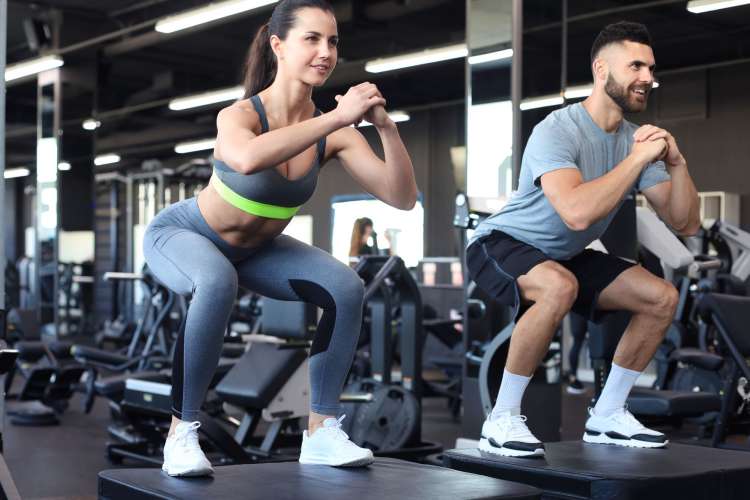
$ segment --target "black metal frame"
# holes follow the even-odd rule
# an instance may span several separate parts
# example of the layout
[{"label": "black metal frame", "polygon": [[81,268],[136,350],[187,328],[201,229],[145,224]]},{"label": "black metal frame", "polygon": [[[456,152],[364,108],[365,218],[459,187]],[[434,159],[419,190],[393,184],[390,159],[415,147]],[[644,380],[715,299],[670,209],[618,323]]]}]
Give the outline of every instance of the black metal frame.
[{"label": "black metal frame", "polygon": [[731,413],[734,408],[737,397],[736,388],[741,375],[750,381],[750,367],[732,339],[728,329],[720,317],[711,312],[711,320],[719,333],[722,343],[729,353],[730,358],[726,361],[731,362],[731,371],[724,381],[722,401],[722,407],[715,421],[711,442],[712,447],[747,450],[747,447],[726,444],[725,439],[730,426]]}]

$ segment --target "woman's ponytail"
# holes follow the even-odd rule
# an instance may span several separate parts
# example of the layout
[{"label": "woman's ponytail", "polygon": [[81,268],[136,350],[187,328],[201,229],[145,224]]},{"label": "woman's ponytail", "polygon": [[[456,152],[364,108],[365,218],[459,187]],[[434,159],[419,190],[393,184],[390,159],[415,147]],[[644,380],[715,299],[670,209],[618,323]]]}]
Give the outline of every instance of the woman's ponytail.
[{"label": "woman's ponytail", "polygon": [[246,60],[243,84],[245,90],[244,97],[246,99],[258,93],[268,87],[273,83],[276,73],[277,65],[275,55],[270,45],[270,30],[269,23],[265,23],[257,32],[250,47]]}]

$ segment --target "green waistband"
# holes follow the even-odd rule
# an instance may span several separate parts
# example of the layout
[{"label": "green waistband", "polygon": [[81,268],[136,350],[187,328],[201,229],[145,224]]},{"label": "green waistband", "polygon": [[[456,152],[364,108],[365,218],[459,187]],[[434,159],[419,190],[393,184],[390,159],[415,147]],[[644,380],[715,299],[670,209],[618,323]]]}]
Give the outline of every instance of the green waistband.
[{"label": "green waistband", "polygon": [[216,174],[213,178],[214,187],[220,196],[230,204],[250,214],[263,217],[275,219],[287,219],[293,217],[301,207],[284,207],[257,202],[243,197],[232,190],[223,183]]}]

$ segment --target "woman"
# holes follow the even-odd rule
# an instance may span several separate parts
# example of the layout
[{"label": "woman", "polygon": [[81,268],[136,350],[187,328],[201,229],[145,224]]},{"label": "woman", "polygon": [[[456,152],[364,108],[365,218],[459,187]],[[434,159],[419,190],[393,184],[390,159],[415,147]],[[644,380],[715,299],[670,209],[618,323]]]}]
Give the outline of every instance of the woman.
[{"label": "woman", "polygon": [[[321,165],[334,156],[364,189],[392,206],[408,211],[416,202],[416,188],[411,161],[396,128],[384,110],[385,100],[374,85],[366,82],[350,88],[344,96],[336,96],[337,107],[329,113],[318,112],[311,99],[312,90],[326,81],[337,62],[337,26],[332,8],[325,0],[284,0],[276,6],[268,23],[259,30],[250,48],[245,79],[246,98],[220,111],[217,120],[218,135],[214,152],[214,172],[209,186],[196,198],[180,202],[161,212],[150,225],[144,240],[146,261],[156,276],[178,294],[192,294],[184,334],[178,340],[173,369],[173,420],[164,450],[164,470],[171,476],[211,475],[211,466],[198,445],[198,413],[221,352],[223,335],[239,284],[271,298],[312,302],[324,310],[310,353],[311,411],[299,462],[344,466],[366,465],[372,462],[372,453],[351,443],[339,427],[339,397],[351,363],[360,328],[363,294],[362,281],[351,269],[319,249],[280,234],[296,211],[313,193]],[[378,158],[358,131],[349,126],[365,119],[376,126],[385,151],[385,162]]]},{"label": "woman", "polygon": [[366,217],[362,217],[355,220],[352,230],[350,244],[349,257],[357,257],[363,255],[377,255],[379,252],[376,239],[373,237],[373,247],[368,244],[370,237],[374,235],[373,228],[373,224],[372,220]]}]

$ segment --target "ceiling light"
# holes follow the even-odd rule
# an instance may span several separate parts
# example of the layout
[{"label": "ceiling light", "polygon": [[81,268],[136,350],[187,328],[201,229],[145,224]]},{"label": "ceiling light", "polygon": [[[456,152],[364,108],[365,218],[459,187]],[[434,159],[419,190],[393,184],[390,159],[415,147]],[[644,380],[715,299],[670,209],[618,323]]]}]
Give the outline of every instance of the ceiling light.
[{"label": "ceiling light", "polygon": [[735,7],[750,4],[750,0],[692,0],[687,3],[687,11],[698,14],[723,9]]},{"label": "ceiling light", "polygon": [[194,9],[178,14],[166,17],[158,21],[155,27],[155,30],[162,33],[171,33],[220,19],[256,9],[271,4],[275,3],[279,0],[231,0],[220,2],[212,3],[206,6]]},{"label": "ceiling light", "polygon": [[94,163],[96,166],[100,166],[109,164],[118,163],[121,159],[119,155],[115,154],[106,154],[104,155],[100,155],[94,158]]},{"label": "ceiling light", "polygon": [[579,86],[568,87],[564,92],[565,99],[572,99],[583,98],[588,97],[591,93],[593,89],[593,85],[583,85]]},{"label": "ceiling light", "polygon": [[[394,111],[387,114],[393,122],[396,123],[408,121],[410,120],[410,115],[403,111]],[[363,120],[359,125],[359,127],[372,126],[372,123]]]},{"label": "ceiling light", "polygon": [[457,44],[449,46],[424,50],[419,52],[409,53],[391,57],[381,58],[369,61],[365,65],[365,71],[372,73],[377,73],[438,62],[448,60],[466,57],[468,54],[468,50],[465,44]]},{"label": "ceiling light", "polygon": [[58,163],[58,170],[63,171],[68,171],[72,168],[70,163],[65,161]]},{"label": "ceiling light", "polygon": [[564,101],[563,97],[559,95],[551,95],[535,98],[525,99],[521,102],[520,107],[521,110],[528,110],[546,107],[563,105]]},{"label": "ceiling light", "polygon": [[217,140],[213,138],[195,141],[179,143],[175,145],[174,150],[177,154],[182,154],[205,150],[213,149]]},{"label": "ceiling light", "polygon": [[[565,99],[569,100],[588,97],[592,93],[593,87],[592,85],[581,85],[579,86],[575,86],[569,87],[564,91],[564,95]],[[660,86],[658,81],[654,81],[651,88],[657,88]]]},{"label": "ceiling light", "polygon": [[17,167],[15,168],[9,168],[4,170],[4,179],[9,179],[23,177],[30,175],[30,170],[25,167]]},{"label": "ceiling light", "polygon": [[173,99],[169,103],[169,109],[178,111],[228,101],[236,100],[240,98],[244,95],[244,87],[233,87]]},{"label": "ceiling light", "polygon": [[91,131],[95,130],[101,126],[101,122],[92,118],[89,118],[82,123],[82,128],[86,130]]},{"label": "ceiling light", "polygon": [[471,56],[467,59],[470,65],[476,65],[499,60],[512,58],[513,54],[513,49],[506,49],[502,50],[488,53]]},{"label": "ceiling light", "polygon": [[62,58],[55,55],[51,55],[28,60],[13,64],[7,66],[5,70],[5,81],[8,82],[56,68],[61,67],[64,63]]}]

